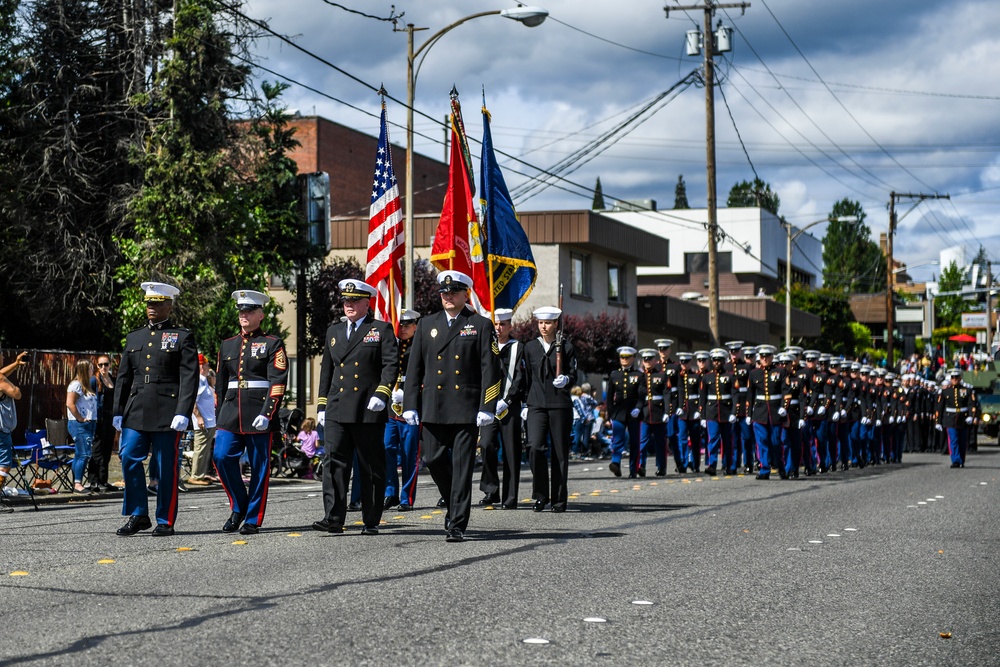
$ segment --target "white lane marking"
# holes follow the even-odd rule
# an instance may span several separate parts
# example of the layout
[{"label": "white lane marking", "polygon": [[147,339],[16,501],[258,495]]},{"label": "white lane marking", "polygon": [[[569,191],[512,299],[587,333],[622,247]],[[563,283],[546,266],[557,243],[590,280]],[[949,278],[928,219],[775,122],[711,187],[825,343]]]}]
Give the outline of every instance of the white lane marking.
[{"label": "white lane marking", "polygon": [[539,638],[535,637],[536,638],[527,638],[523,640],[523,643],[528,644],[537,644],[541,645],[545,644],[549,644],[551,642],[548,640],[543,638]]}]

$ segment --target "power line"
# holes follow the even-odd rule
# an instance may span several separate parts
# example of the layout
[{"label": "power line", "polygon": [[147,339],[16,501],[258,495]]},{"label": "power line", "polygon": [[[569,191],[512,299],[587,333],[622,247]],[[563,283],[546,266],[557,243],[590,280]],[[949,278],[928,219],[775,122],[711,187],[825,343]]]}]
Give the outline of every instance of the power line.
[{"label": "power line", "polygon": [[685,62],[682,58],[647,51],[633,47],[605,38],[578,28],[549,15],[547,20],[553,21],[573,30],[593,38],[612,45],[635,52],[659,58]]},{"label": "power line", "polygon": [[781,78],[832,86],[883,93],[935,97],[992,101],[1000,101],[1000,96],[978,95],[958,93],[943,93],[937,92],[862,85],[839,82],[831,82],[788,74],[776,73],[751,67],[744,67],[745,70],[768,74]]},{"label": "power line", "polygon": [[721,95],[736,134],[747,160],[756,180],[760,180],[753,163],[748,153],[742,137],[740,133],[728,101],[725,95],[723,87],[720,85],[718,89]]}]

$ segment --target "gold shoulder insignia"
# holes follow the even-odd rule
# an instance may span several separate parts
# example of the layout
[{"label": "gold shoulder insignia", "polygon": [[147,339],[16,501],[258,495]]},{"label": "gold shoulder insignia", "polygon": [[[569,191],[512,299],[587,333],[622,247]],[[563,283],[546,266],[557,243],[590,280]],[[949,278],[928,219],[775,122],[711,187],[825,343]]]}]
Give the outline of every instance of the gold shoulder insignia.
[{"label": "gold shoulder insignia", "polygon": [[282,370],[287,370],[287,359],[283,348],[279,348],[275,356],[275,368]]},{"label": "gold shoulder insignia", "polygon": [[491,345],[492,351],[495,356],[499,356],[500,352],[498,345],[498,343],[494,338]]}]

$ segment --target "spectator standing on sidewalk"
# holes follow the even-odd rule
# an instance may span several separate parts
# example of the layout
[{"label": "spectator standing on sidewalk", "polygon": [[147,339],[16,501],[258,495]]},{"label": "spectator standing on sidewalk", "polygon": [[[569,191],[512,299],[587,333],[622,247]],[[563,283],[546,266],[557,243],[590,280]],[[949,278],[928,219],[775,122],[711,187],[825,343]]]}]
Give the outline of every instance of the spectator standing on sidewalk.
[{"label": "spectator standing on sidewalk", "polygon": [[[26,363],[23,360],[27,353],[22,351],[16,358],[14,362],[0,370],[0,499],[3,499],[2,490],[6,485],[10,469],[13,465],[13,450],[12,433],[17,424],[15,401],[21,399],[21,391],[9,378],[10,373]],[[13,508],[8,505],[0,505],[0,511],[7,512],[12,512]]]},{"label": "spectator standing on sidewalk", "polygon": [[66,402],[68,425],[68,431],[74,442],[74,457],[72,463],[74,483],[74,494],[89,494],[91,490],[83,485],[84,478],[91,456],[98,415],[98,398],[96,392],[90,387],[93,376],[93,366],[89,360],[79,360],[75,365],[74,379],[68,384]]},{"label": "spectator standing on sidewalk", "polygon": [[114,401],[114,375],[110,357],[106,355],[99,355],[97,359],[97,373],[91,380],[90,386],[97,396],[97,417],[92,449],[92,454],[89,465],[89,473],[92,491],[103,492],[119,491],[108,483],[109,468],[116,432],[112,424]]},{"label": "spectator standing on sidewalk", "polygon": [[207,359],[203,354],[199,354],[199,386],[193,411],[193,454],[191,462],[191,474],[186,481],[186,485],[209,486],[213,480],[209,477],[216,427],[216,412],[215,375]]}]

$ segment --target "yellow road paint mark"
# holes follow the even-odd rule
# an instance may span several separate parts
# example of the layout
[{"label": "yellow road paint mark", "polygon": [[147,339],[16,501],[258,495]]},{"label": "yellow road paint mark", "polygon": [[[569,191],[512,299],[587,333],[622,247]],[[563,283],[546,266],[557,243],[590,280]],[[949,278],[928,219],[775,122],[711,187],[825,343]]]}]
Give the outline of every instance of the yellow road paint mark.
[{"label": "yellow road paint mark", "polygon": [[691,480],[685,479],[681,481],[685,484],[690,484],[691,482]]},{"label": "yellow road paint mark", "polygon": [[743,529],[742,533],[748,533],[751,532],[747,529]]},{"label": "yellow road paint mark", "polygon": [[231,543],[234,545],[246,545],[248,542],[245,540],[238,540]]},{"label": "yellow road paint mark", "polygon": [[113,559],[102,559],[98,561],[98,564],[114,564],[116,561]]},{"label": "yellow road paint mark", "polygon": [[177,547],[176,550],[178,552],[182,552],[193,551],[193,548],[189,547]]},{"label": "yellow road paint mark", "polygon": [[293,532],[288,534],[289,537],[298,537],[302,536],[301,533],[297,533]]},{"label": "yellow road paint mark", "polygon": [[953,636],[951,632],[942,632],[938,634],[940,635],[939,636],[944,639],[949,639]]},{"label": "yellow road paint mark", "polygon": [[392,516],[393,521],[394,520],[402,520],[406,518],[406,517],[402,515]]},{"label": "yellow road paint mark", "polygon": [[716,481],[720,479],[720,477],[716,476],[714,476],[710,478],[711,480]]},{"label": "yellow road paint mark", "polygon": [[30,574],[26,571],[13,571],[9,573],[9,576],[27,576]]},{"label": "yellow road paint mark", "polygon": [[701,478],[698,478],[693,481],[698,482],[700,482],[698,483],[705,481]]},{"label": "yellow road paint mark", "polygon": [[942,554],[945,552],[942,550],[938,550],[939,555],[940,554]]},{"label": "yellow road paint mark", "polygon": [[601,495],[600,492],[589,493],[590,496],[599,496]]},{"label": "yellow road paint mark", "polygon": [[443,514],[443,511],[441,510],[435,510],[430,513],[433,515],[439,515]]},{"label": "yellow road paint mark", "polygon": [[488,511],[489,510],[493,510],[496,508],[492,505],[487,505],[489,506],[485,506],[483,509]]},{"label": "yellow road paint mark", "polygon": [[609,492],[611,493],[617,493],[621,492],[617,489],[614,489]]},{"label": "yellow road paint mark", "polygon": [[526,498],[521,501],[526,503],[532,501],[532,498]]},{"label": "yellow road paint mark", "polygon": [[360,521],[355,521],[354,520],[353,525],[359,526],[357,525],[364,525],[364,522],[359,520]]},{"label": "yellow road paint mark", "polygon": [[657,486],[659,482],[653,481],[648,484],[651,486]]},{"label": "yellow road paint mark", "polygon": [[419,518],[424,519],[431,519],[434,518],[430,515],[423,515]]}]

